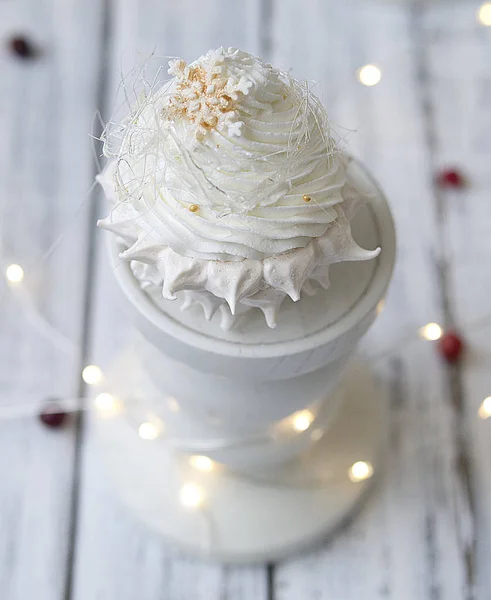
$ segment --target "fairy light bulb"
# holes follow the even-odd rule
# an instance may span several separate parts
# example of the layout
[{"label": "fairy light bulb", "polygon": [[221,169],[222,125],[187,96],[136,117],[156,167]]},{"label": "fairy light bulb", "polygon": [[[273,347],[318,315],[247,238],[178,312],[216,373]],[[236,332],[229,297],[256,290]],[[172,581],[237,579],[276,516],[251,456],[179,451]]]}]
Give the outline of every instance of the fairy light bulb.
[{"label": "fairy light bulb", "polygon": [[197,508],[203,504],[204,498],[204,494],[202,488],[196,484],[191,482],[188,482],[181,487],[179,495],[180,501],[184,507],[192,509]]},{"label": "fairy light bulb", "polygon": [[477,17],[480,23],[485,26],[491,26],[491,2],[486,2],[480,6],[477,13]]},{"label": "fairy light bulb", "polygon": [[176,413],[180,411],[180,406],[176,399],[173,397],[169,397],[167,400],[167,405],[170,411]]},{"label": "fairy light bulb", "polygon": [[84,382],[89,385],[96,385],[102,381],[102,371],[98,366],[94,365],[88,365],[83,369],[82,373],[82,377]]},{"label": "fairy light bulb", "polygon": [[295,431],[300,432],[306,431],[310,426],[314,419],[314,416],[312,412],[308,410],[304,410],[298,412],[293,415],[292,420],[292,426]]},{"label": "fairy light bulb", "polygon": [[210,472],[214,469],[214,464],[212,460],[208,457],[203,455],[194,455],[189,458],[189,464],[194,468],[200,471],[205,472]]},{"label": "fairy light bulb", "polygon": [[489,396],[484,399],[479,408],[478,413],[479,417],[484,420],[490,418],[491,416],[491,396]]},{"label": "fairy light bulb", "polygon": [[96,396],[94,403],[95,407],[99,412],[105,416],[113,416],[119,413],[122,407],[120,399],[116,397],[109,393],[104,392]]},{"label": "fairy light bulb", "polygon": [[381,79],[382,75],[380,68],[372,64],[368,64],[358,69],[357,75],[359,80],[363,85],[371,87],[379,83]]},{"label": "fairy light bulb", "polygon": [[155,423],[148,421],[140,424],[138,431],[139,436],[144,440],[151,441],[157,439],[160,433],[160,427]]},{"label": "fairy light bulb", "polygon": [[6,269],[5,274],[7,281],[12,284],[17,284],[21,282],[24,278],[24,270],[20,265],[16,264],[10,264]]},{"label": "fairy light bulb", "polygon": [[377,316],[381,314],[385,306],[385,299],[382,299],[377,303],[376,308],[376,312]]},{"label": "fairy light bulb", "polygon": [[419,332],[422,337],[428,341],[435,341],[441,338],[443,334],[443,330],[441,326],[436,323],[432,322],[422,327]]},{"label": "fairy light bulb", "polygon": [[363,481],[368,479],[372,477],[373,473],[373,467],[370,462],[362,461],[357,461],[349,468],[348,475],[350,480],[355,483]]}]

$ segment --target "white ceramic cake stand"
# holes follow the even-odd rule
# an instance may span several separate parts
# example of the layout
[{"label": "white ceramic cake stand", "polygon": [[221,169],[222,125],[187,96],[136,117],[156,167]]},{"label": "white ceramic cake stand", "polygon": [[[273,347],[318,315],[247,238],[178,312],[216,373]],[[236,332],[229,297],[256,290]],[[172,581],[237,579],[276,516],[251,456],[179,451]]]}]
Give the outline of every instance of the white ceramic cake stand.
[{"label": "white ceramic cake stand", "polygon": [[[120,263],[118,243],[110,239],[110,252],[117,277],[140,333],[112,365],[112,392],[123,398],[139,399],[114,418],[97,418],[100,442],[119,495],[140,519],[185,551],[228,562],[253,562],[274,560],[308,546],[336,528],[353,509],[372,479],[351,482],[350,467],[360,460],[379,470],[379,454],[384,431],[384,405],[368,370],[349,361],[358,341],[374,320],[391,278],[395,253],[394,229],[389,209],[381,192],[365,172],[361,171],[372,191],[371,199],[353,220],[354,238],[366,248],[382,247],[382,254],[374,261],[340,264],[332,267],[330,289],[282,306],[276,331],[268,329],[258,310],[229,332],[222,331],[214,319],[207,323],[198,308],[181,313],[179,300],[171,303],[143,294],[128,265]],[[146,433],[159,439],[142,439],[137,430],[142,423],[151,423]],[[212,461],[191,461],[190,456],[208,456]]]}]

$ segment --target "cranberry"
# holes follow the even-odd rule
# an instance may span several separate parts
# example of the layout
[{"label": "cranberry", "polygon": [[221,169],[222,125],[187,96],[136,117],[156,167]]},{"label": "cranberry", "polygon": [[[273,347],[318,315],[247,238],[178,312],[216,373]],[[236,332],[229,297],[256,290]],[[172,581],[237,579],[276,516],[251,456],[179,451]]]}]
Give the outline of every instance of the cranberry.
[{"label": "cranberry", "polygon": [[61,410],[61,407],[55,402],[51,400],[46,406],[39,415],[41,422],[48,427],[53,428],[60,428],[65,422],[67,418],[67,413]]},{"label": "cranberry", "polygon": [[34,57],[35,51],[33,46],[29,40],[22,36],[16,36],[11,39],[9,43],[10,48],[12,52],[20,58],[25,59],[29,59]]},{"label": "cranberry", "polygon": [[444,169],[438,174],[437,178],[437,182],[440,187],[445,188],[455,188],[459,189],[465,187],[466,181],[464,177],[458,169]]},{"label": "cranberry", "polygon": [[464,344],[462,339],[456,332],[448,331],[439,339],[439,351],[442,357],[449,363],[456,363],[461,356],[464,349]]}]

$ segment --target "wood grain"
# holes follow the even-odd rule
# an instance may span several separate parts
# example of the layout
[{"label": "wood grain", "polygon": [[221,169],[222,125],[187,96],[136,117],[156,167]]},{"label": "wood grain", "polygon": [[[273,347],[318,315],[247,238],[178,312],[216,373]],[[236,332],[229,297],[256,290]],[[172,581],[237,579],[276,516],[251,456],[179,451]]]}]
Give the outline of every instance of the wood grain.
[{"label": "wood grain", "polygon": [[480,403],[491,394],[491,375],[490,311],[491,275],[482,267],[491,250],[490,229],[491,217],[490,192],[491,120],[489,110],[491,95],[490,30],[479,25],[475,17],[475,4],[459,1],[441,11],[430,7],[424,13],[422,36],[425,42],[428,71],[428,101],[432,123],[435,168],[456,166],[464,173],[468,182],[467,189],[460,191],[437,190],[442,223],[441,234],[442,246],[441,267],[444,274],[448,297],[448,309],[451,325],[461,330],[468,344],[468,353],[461,369],[454,369],[451,374],[454,380],[463,383],[463,393],[456,397],[456,411],[462,422],[462,445],[468,452],[468,460],[461,464],[462,485],[469,485],[476,512],[476,521],[467,544],[475,554],[469,568],[474,571],[479,598],[488,598],[491,587],[489,568],[491,529],[490,421],[482,421],[476,416]]},{"label": "wood grain", "polygon": [[[90,598],[108,598],[150,600],[162,599],[179,600],[223,598],[229,600],[252,598],[259,600],[267,597],[267,568],[225,568],[178,556],[159,538],[153,535],[119,504],[105,476],[90,428],[86,433],[83,461],[79,532],[77,543],[73,598],[83,600]],[[135,49],[142,57],[154,52],[157,57],[181,55],[189,61],[216,46],[238,46],[256,53],[260,52],[259,2],[252,0],[233,6],[223,0],[202,3],[195,0],[169,4],[155,0],[121,0],[114,3],[111,22],[110,83],[107,101],[107,119],[113,111],[113,101],[123,73],[128,73],[140,58],[135,55]],[[115,287],[103,244],[99,243],[96,280],[95,317],[91,324],[93,335],[92,361],[108,369],[128,331],[127,317],[117,308],[120,290]],[[157,65],[166,65],[166,58],[151,60],[148,73]]]},{"label": "wood grain", "polygon": [[[478,25],[475,14],[478,3],[468,0],[445,2],[354,0],[350,3],[327,0],[248,0],[235,4],[224,0],[164,2],[160,0],[8,0],[0,1],[0,40],[25,31],[42,51],[35,62],[22,62],[0,49],[0,267],[16,261],[26,268],[25,284],[41,313],[64,337],[47,340],[45,323],[30,319],[20,296],[0,281],[0,407],[15,398],[24,403],[80,393],[80,368],[89,360],[107,369],[128,333],[101,239],[97,240],[96,259],[90,271],[89,245],[94,227],[86,201],[94,170],[88,136],[97,102],[106,120],[115,112],[113,100],[122,77],[141,55],[180,55],[189,61],[212,47],[233,45],[260,55],[306,79],[325,104],[342,142],[374,171],[391,201],[398,229],[400,257],[386,308],[363,348],[369,354],[391,347],[398,350],[375,367],[390,398],[390,426],[386,443],[386,467],[374,491],[352,521],[323,547],[273,567],[226,568],[179,556],[136,521],[117,500],[108,480],[90,427],[51,432],[30,419],[0,421],[0,598],[10,600],[32,599],[244,600],[459,599],[488,600],[491,578],[488,567],[491,535],[491,422],[477,419],[477,407],[491,392],[490,302],[491,278],[482,268],[490,252],[491,65],[489,58],[491,31]],[[445,369],[431,344],[417,339],[416,329],[430,320],[463,329],[470,348],[462,368]],[[434,173],[441,165],[461,166],[471,185],[462,192],[440,190],[434,183]],[[384,73],[380,85],[366,88],[356,80],[356,70],[365,63],[377,63]],[[40,260],[63,231],[65,236],[48,260]],[[90,341],[90,357],[80,351]]]},{"label": "wood grain", "polygon": [[[450,378],[429,344],[403,336],[406,331],[416,332],[416,327],[430,321],[442,322],[447,316],[447,294],[440,276],[438,207],[432,183],[433,149],[428,142],[428,117],[425,112],[425,81],[421,79],[422,61],[427,60],[419,47],[425,17],[419,4],[372,2],[339,3],[310,1],[295,10],[294,3],[277,4],[273,53],[275,63],[292,65],[296,72],[321,81],[318,86],[340,132],[349,131],[349,145],[374,171],[391,200],[399,236],[399,260],[385,312],[372,336],[373,344],[395,346],[400,339],[398,357],[383,368],[385,383],[392,382],[389,442],[387,446],[387,469],[373,496],[353,523],[325,548],[312,555],[280,565],[276,576],[277,598],[297,598],[471,598],[475,574],[469,570],[470,534],[474,525],[471,501],[458,467],[470,460],[462,443],[462,417],[450,400],[459,394],[458,382]],[[356,80],[356,69],[367,63],[379,64],[384,74],[381,83],[373,88],[362,87]],[[448,10],[442,2],[435,12]]]},{"label": "wood grain", "polygon": [[[0,285],[0,406],[32,403],[43,404],[47,397],[78,396],[81,359],[79,348],[82,334],[88,223],[88,212],[85,206],[74,216],[77,206],[86,200],[93,173],[90,144],[88,138],[96,103],[99,52],[98,35],[99,0],[60,2],[52,0],[0,2],[0,67],[1,79],[0,110],[0,259],[2,274]],[[35,418],[1,420],[0,426],[0,597],[8,600],[30,598],[53,600],[63,597],[66,580],[71,508],[74,438],[72,425],[58,432],[47,431]],[[7,42],[11,35],[26,34],[38,50],[37,60],[24,61],[9,53]],[[18,290],[8,290],[3,277],[4,267],[11,262],[21,263],[25,270],[25,280]],[[41,259],[63,232],[68,234],[48,260]],[[54,338],[45,335],[49,328],[46,322],[60,330],[62,335]],[[25,290],[33,300],[33,310],[26,310]],[[87,48],[86,40],[94,37],[94,43]]]}]

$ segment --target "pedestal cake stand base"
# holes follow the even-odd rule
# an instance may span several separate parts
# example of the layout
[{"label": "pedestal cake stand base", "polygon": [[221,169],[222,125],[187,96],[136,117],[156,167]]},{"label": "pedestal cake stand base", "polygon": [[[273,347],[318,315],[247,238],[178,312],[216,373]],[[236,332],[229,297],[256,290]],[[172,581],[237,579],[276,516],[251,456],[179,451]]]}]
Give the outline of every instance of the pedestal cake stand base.
[{"label": "pedestal cake stand base", "polygon": [[[349,369],[339,390],[343,397],[342,407],[328,431],[300,457],[279,468],[250,475],[234,474],[217,464],[211,472],[201,472],[191,467],[185,457],[175,453],[165,440],[143,441],[121,415],[110,419],[97,418],[97,424],[100,444],[120,498],[147,526],[161,534],[179,549],[212,560],[250,563],[276,560],[301,550],[320,541],[342,524],[371,483],[371,479],[355,482],[350,480],[350,467],[359,460],[372,464],[375,474],[379,469],[380,452],[385,432],[385,403],[369,371],[357,364]],[[317,438],[321,433],[315,430],[304,432]]]},{"label": "pedestal cake stand base", "polygon": [[[343,403],[338,415],[330,428],[309,450],[293,461],[273,471],[261,471],[250,476],[232,473],[217,464],[211,472],[201,472],[191,467],[188,460],[175,452],[165,440],[143,441],[121,415],[110,419],[97,418],[97,424],[100,444],[120,498],[143,522],[181,550],[213,560],[250,563],[276,560],[301,550],[320,541],[342,524],[371,483],[371,479],[355,482],[350,480],[350,467],[359,460],[372,464],[375,474],[380,468],[380,452],[385,432],[385,403],[368,370],[356,364],[350,368],[339,391],[343,396]],[[317,437],[321,433],[315,429],[304,433]],[[199,501],[199,506],[184,506]],[[183,497],[183,488],[190,497]]]}]

